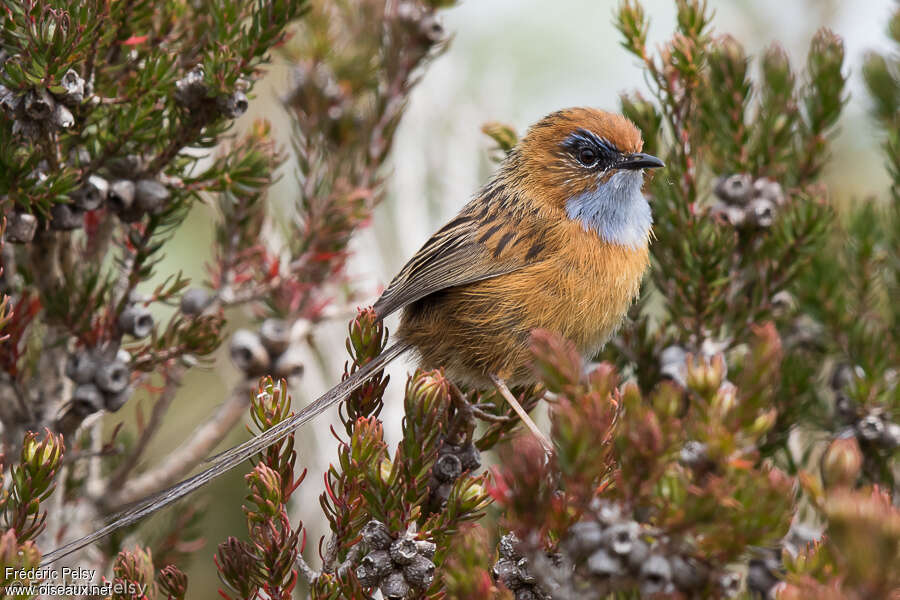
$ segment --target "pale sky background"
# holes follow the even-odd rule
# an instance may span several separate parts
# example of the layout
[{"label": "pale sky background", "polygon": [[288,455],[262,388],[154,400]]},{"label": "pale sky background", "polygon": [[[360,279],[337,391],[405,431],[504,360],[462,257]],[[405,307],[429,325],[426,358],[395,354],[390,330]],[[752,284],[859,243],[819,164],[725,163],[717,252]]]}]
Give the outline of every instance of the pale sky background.
[{"label": "pale sky background", "polygon": [[[373,225],[355,238],[349,270],[361,291],[373,296],[440,225],[452,216],[484,182],[494,166],[486,159],[491,143],[479,130],[483,122],[497,120],[513,124],[520,132],[547,113],[568,106],[587,105],[616,110],[619,92],[634,89],[647,91],[637,62],[619,44],[619,35],[611,23],[616,2],[609,0],[464,0],[458,7],[443,12],[444,27],[455,36],[449,51],[434,63],[412,95],[409,109],[400,127],[390,163],[387,200],[376,210]],[[869,195],[886,196],[888,182],[878,152],[877,133],[866,115],[867,101],[860,74],[863,55],[867,50],[888,48],[884,30],[894,3],[890,0],[849,1],[751,0],[729,2],[710,0],[716,11],[714,30],[733,34],[752,55],[774,41],[786,47],[796,71],[801,70],[812,33],[825,24],[845,38],[851,102],[844,114],[827,176],[835,199],[841,203]],[[155,444],[161,451],[182,440],[225,396],[237,375],[227,359],[226,343],[213,370],[191,374],[180,398],[188,397]],[[327,419],[319,419],[298,434],[299,462],[311,470],[298,492],[295,513],[309,527],[308,550],[315,550],[323,525],[317,496],[322,492],[322,472],[335,458],[336,447],[330,437]],[[346,321],[323,325],[316,336],[330,361],[321,369],[310,354],[306,372],[295,392],[295,405],[301,406],[337,382],[346,355],[343,347]],[[164,274],[181,269],[199,282],[204,279],[203,262],[208,258],[212,224],[211,214],[203,208],[194,211],[159,273]],[[222,527],[208,533],[204,556],[209,558],[227,534],[245,535],[238,499],[246,493],[237,474],[207,495],[230,495],[227,506],[212,503],[208,523],[222,522]],[[287,89],[287,69],[282,65],[273,68],[241,124],[265,116],[276,123],[275,131],[288,136],[290,129],[276,99]],[[384,416],[387,439],[395,444],[399,436],[402,386],[411,365],[398,362],[391,367],[392,381]],[[646,11],[652,18],[650,37],[653,44],[668,37],[674,26],[674,1],[644,0]],[[215,586],[212,562],[202,557],[191,571],[201,579],[191,582],[195,594],[206,583]],[[271,194],[278,201],[292,201],[294,176],[287,174]],[[230,442],[246,438],[242,428],[231,435]],[[289,137],[280,138],[285,147],[290,147]]]}]

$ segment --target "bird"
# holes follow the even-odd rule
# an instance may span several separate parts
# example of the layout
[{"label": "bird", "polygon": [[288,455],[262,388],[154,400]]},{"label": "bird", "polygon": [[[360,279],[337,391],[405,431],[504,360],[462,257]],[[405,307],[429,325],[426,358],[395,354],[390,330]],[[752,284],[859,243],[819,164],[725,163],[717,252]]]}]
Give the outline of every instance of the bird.
[{"label": "bird", "polygon": [[620,326],[648,268],[653,219],[650,205],[642,190],[645,171],[665,166],[659,158],[642,152],[641,131],[625,116],[593,108],[579,107],[555,111],[534,124],[503,161],[494,175],[455,217],[433,234],[390,282],[372,308],[379,320],[401,310],[395,342],[378,356],[289,419],[251,439],[213,457],[207,469],[113,517],[107,525],[44,556],[45,565],[137,521],[187,495],[292,432],[329,407],[341,401],[376,372],[407,351],[413,352],[422,368],[443,368],[450,380],[474,389],[497,388],[537,436],[543,437],[508,388],[535,382],[529,343],[531,331],[544,328],[571,340],[584,358],[592,358]]}]

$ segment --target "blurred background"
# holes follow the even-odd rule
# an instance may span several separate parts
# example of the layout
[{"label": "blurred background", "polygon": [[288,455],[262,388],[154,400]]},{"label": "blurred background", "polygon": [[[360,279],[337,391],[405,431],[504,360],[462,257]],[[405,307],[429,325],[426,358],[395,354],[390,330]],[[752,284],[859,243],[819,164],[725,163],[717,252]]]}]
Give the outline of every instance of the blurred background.
[{"label": "blurred background", "polygon": [[[621,46],[611,21],[616,2],[604,0],[463,0],[459,6],[443,11],[443,26],[453,38],[449,50],[432,64],[412,94],[410,105],[400,126],[386,176],[387,194],[370,224],[352,243],[354,253],[348,269],[358,297],[351,304],[369,305],[402,265],[442,223],[454,214],[486,180],[495,165],[488,159],[493,143],[479,130],[485,121],[504,121],[521,131],[552,110],[583,104],[616,111],[619,92],[636,89],[646,91],[641,70]],[[826,175],[832,199],[839,207],[868,196],[886,196],[889,181],[878,152],[879,133],[866,114],[868,107],[860,72],[864,52],[888,47],[884,31],[893,1],[854,2],[833,0],[709,0],[716,12],[714,32],[734,35],[752,55],[775,41],[784,47],[799,71],[814,30],[827,25],[845,39],[850,98]],[[212,557],[218,544],[228,535],[246,538],[246,524],[238,501],[246,492],[240,468],[187,502],[196,503],[201,517],[197,525],[207,544],[189,570],[193,597],[218,587]],[[180,443],[226,396],[239,377],[222,346],[212,369],[191,372],[150,456],[156,458]],[[302,519],[308,530],[307,555],[314,553],[325,528],[317,498],[322,491],[322,473],[337,454],[329,428],[333,414],[301,430],[297,435],[298,463],[310,469],[306,480],[295,495],[294,520]],[[315,330],[316,351],[309,349],[305,373],[293,389],[294,407],[301,407],[341,379],[348,314]],[[197,282],[203,281],[212,241],[214,210],[197,204],[156,272],[161,276],[180,270]],[[281,147],[291,149],[291,124],[279,101],[290,87],[291,66],[276,54],[265,79],[255,89],[256,96],[236,129],[246,129],[256,119],[269,118]],[[398,440],[401,414],[399,400],[410,364],[399,360],[389,370],[393,380],[383,415],[388,442]],[[661,40],[674,27],[674,3],[668,0],[642,0],[651,21],[649,40]],[[288,206],[296,195],[296,177],[289,159],[269,200]],[[229,445],[246,438],[246,431],[239,427],[225,440]],[[229,314],[230,327],[240,326],[245,315]],[[133,416],[122,410],[126,424]],[[173,518],[162,514],[156,522]],[[387,323],[393,330],[396,316]]]}]

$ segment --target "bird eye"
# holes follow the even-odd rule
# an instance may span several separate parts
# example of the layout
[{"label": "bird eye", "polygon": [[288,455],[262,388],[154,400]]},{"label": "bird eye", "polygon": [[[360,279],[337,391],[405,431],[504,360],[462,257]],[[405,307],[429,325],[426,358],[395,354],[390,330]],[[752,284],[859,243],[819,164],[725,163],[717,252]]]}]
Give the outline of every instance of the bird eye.
[{"label": "bird eye", "polygon": [[589,147],[583,147],[578,150],[577,158],[580,163],[585,166],[588,167],[594,166],[598,159],[598,154],[593,148]]}]

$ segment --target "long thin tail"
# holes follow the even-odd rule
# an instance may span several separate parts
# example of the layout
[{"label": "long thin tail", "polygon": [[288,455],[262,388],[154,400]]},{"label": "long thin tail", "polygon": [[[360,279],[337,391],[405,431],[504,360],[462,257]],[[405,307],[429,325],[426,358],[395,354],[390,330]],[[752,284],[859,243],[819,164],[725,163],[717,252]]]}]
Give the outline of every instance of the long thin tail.
[{"label": "long thin tail", "polygon": [[132,524],[188,495],[289,434],[331,406],[345,399],[374,373],[384,367],[408,349],[409,345],[396,342],[372,361],[301,410],[298,414],[255,437],[213,457],[211,467],[169,488],[149,497],[127,510],[112,516],[109,523],[95,532],[57,548],[43,557],[42,564],[47,565],[105,537],[118,529]]}]

